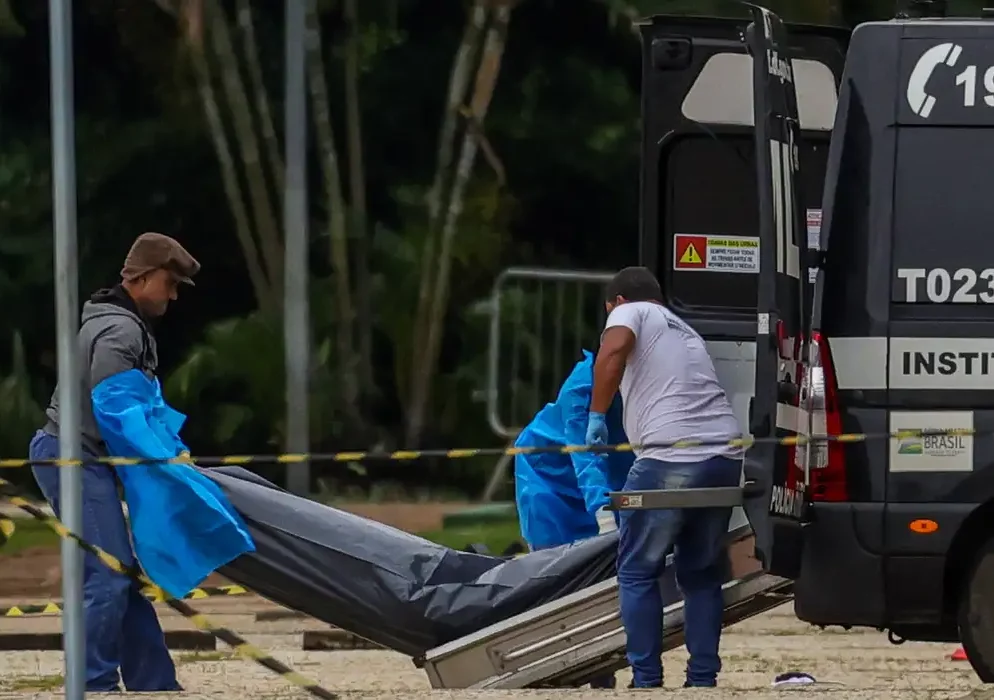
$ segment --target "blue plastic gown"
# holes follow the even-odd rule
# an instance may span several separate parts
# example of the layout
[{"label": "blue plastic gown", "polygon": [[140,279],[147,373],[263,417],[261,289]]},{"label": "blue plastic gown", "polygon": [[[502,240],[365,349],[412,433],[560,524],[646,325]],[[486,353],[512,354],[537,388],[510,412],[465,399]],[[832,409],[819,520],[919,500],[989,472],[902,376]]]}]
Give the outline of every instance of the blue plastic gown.
[{"label": "blue plastic gown", "polygon": [[[148,577],[173,596],[181,597],[197,586],[212,572],[243,554],[256,550],[244,522],[215,483],[187,465],[148,464],[139,466],[115,467],[124,489],[136,556]],[[159,382],[134,369],[108,377],[92,390],[92,402],[97,423],[112,456],[170,459],[187,449],[178,436],[186,417],[165,404]]]},{"label": "blue plastic gown", "polygon": [[[582,453],[517,455],[515,459],[515,477],[516,499],[522,536],[533,550],[574,542],[598,535],[595,512],[609,503],[608,492],[622,490],[634,458],[630,451],[607,454]],[[584,444],[593,382],[593,354],[583,350],[584,359],[577,364],[561,388],[555,403],[547,404],[518,436],[515,446],[559,446]],[[619,445],[628,441],[623,429],[620,397],[616,397],[607,415],[610,443]]]}]

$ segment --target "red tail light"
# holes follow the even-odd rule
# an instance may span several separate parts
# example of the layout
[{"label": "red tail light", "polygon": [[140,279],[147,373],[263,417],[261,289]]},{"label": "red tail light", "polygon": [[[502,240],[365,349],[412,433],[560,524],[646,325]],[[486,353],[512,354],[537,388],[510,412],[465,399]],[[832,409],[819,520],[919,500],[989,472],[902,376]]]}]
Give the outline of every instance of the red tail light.
[{"label": "red tail light", "polygon": [[[812,337],[811,354],[808,367],[801,372],[801,391],[798,398],[802,410],[811,411],[812,435],[839,435],[843,433],[841,408],[839,400],[837,380],[827,339],[816,331]],[[848,501],[848,489],[845,462],[845,446],[840,442],[821,443],[799,447],[795,454],[794,464],[799,471],[798,478],[803,479],[804,465],[808,465],[808,491],[812,501],[831,502]]]}]

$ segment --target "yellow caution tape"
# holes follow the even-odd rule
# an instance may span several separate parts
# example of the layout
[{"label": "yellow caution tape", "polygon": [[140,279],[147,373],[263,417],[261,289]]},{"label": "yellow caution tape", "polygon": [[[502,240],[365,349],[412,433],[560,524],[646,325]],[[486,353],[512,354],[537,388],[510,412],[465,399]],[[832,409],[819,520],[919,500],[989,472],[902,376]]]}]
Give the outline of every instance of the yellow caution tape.
[{"label": "yellow caution tape", "polygon": [[906,439],[916,437],[994,435],[994,430],[980,431],[972,429],[902,430],[887,433],[860,433],[762,438],[744,437],[721,441],[692,439],[644,444],[537,446],[502,448],[474,448],[383,451],[351,451],[327,453],[257,455],[237,455],[194,457],[184,455],[164,460],[150,460],[142,458],[109,457],[89,458],[85,460],[4,458],[0,460],[0,468],[19,468],[31,466],[80,466],[84,463],[99,463],[114,466],[133,466],[147,464],[193,464],[204,467],[242,466],[252,464],[294,464],[306,462],[331,462],[336,463],[374,460],[391,461],[412,461],[422,459],[460,459],[485,456],[489,457],[546,454],[638,452],[651,449],[679,449],[709,446],[739,448],[746,448],[762,444],[778,446],[798,446],[827,443],[853,443],[884,439]]},{"label": "yellow caution tape", "polygon": [[0,515],[0,547],[4,546],[17,529],[13,520],[4,516]]},{"label": "yellow caution tape", "polygon": [[[212,597],[246,595],[252,592],[247,589],[238,585],[227,585],[216,587],[207,587],[195,588],[183,597],[184,600],[199,600]],[[164,598],[160,597],[161,589],[155,589],[151,587],[147,587],[142,590],[145,597],[153,602],[165,602]]]},{"label": "yellow caution tape", "polygon": [[312,695],[325,700],[337,700],[338,696],[295,671],[227,628],[215,626],[209,619],[186,603],[171,596],[144,575],[134,569],[127,567],[113,555],[85,541],[56,518],[47,515],[41,510],[20,496],[9,492],[15,486],[4,479],[0,479],[0,487],[8,490],[2,497],[37,520],[45,523],[62,538],[72,540],[85,551],[95,556],[106,566],[117,573],[124,575],[153,592],[156,597],[187,618],[198,628],[232,647],[236,654],[251,660],[281,676],[290,683],[302,688]]},{"label": "yellow caution tape", "polygon": [[[55,601],[48,601],[43,603],[36,603],[20,604],[0,609],[0,617],[18,617],[57,614],[61,613],[63,608],[62,603]],[[203,587],[194,589],[184,596],[183,600],[199,600],[212,597],[245,595],[251,592],[239,585],[228,585],[217,587]],[[165,601],[154,588],[146,587],[142,591],[147,600],[154,602],[161,602]]]}]

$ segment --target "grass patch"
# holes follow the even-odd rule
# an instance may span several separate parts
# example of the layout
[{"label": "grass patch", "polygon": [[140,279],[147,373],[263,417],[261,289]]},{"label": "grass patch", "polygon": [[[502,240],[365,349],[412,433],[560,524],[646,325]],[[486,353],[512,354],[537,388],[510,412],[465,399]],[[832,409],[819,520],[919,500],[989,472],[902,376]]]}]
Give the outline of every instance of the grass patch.
[{"label": "grass patch", "polygon": [[460,550],[471,544],[485,544],[492,555],[499,556],[512,543],[521,541],[519,525],[515,519],[511,521],[462,526],[435,531],[419,533],[419,536],[447,547]]},{"label": "grass patch", "polygon": [[177,663],[182,664],[205,662],[212,662],[227,661],[237,658],[233,651],[204,651],[202,652],[192,652],[180,654],[177,658]]},{"label": "grass patch", "polygon": [[20,691],[49,691],[61,688],[64,684],[64,679],[62,675],[47,675],[43,676],[30,676],[13,678],[5,682],[2,686],[5,690]]},{"label": "grass patch", "polygon": [[59,547],[60,538],[48,525],[31,518],[14,518],[15,530],[9,541],[0,550],[0,559],[6,556],[13,555],[25,550],[38,548],[49,549],[55,549]]}]

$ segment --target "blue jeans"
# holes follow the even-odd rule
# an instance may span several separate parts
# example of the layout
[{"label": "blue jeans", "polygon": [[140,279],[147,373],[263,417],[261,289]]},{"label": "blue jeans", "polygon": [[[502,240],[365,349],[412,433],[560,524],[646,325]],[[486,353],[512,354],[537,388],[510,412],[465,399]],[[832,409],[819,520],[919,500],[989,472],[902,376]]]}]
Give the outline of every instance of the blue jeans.
[{"label": "blue jeans", "polygon": [[[616,689],[616,674],[612,673],[597,677],[590,681],[590,687],[593,689]],[[529,544],[529,551],[538,551],[542,549],[548,549],[558,545],[552,545],[545,547],[533,547]]]},{"label": "blue jeans", "polygon": [[[662,683],[663,602],[660,580],[664,572],[666,555],[673,549],[676,579],[684,599],[685,642],[690,655],[685,686],[693,687],[714,687],[721,664],[718,654],[723,612],[722,586],[725,537],[729,526],[732,508],[701,508],[695,509],[639,510],[621,511],[618,569],[621,614],[627,637],[627,656],[633,670],[634,687],[659,687]],[[624,487],[625,491],[739,486],[742,461],[716,457],[703,462],[680,463],[644,458],[635,461]]]},{"label": "blue jeans", "polygon": [[[109,569],[90,553],[84,553],[83,589],[85,624],[86,692],[117,691],[122,678],[127,690],[148,692],[181,690],[176,678],[175,667],[165,643],[164,635],[153,606],[142,594],[140,588],[128,578]],[[120,503],[116,480],[111,467],[94,463],[83,466],[83,539],[111,554],[129,567],[135,564],[128,528]],[[59,484],[61,471],[68,467],[34,466],[32,470],[37,483],[56,515],[60,517]],[[34,461],[59,458],[59,439],[39,430],[30,442],[29,455]]]}]

